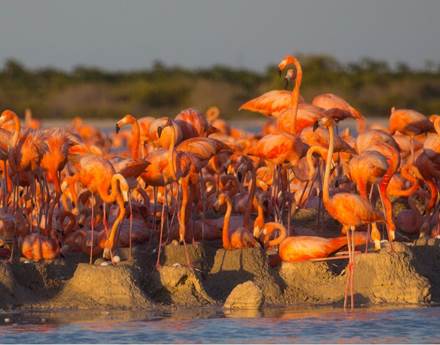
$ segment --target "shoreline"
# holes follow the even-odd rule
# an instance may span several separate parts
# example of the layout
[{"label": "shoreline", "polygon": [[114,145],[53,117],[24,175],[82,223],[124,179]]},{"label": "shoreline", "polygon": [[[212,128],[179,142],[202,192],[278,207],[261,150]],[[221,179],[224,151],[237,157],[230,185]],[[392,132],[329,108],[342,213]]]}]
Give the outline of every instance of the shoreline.
[{"label": "shoreline", "polygon": [[[133,260],[127,261],[128,249],[124,248],[120,250],[122,262],[115,266],[88,265],[86,255],[71,255],[51,263],[0,263],[0,312],[25,311],[112,310],[154,310],[163,311],[187,308],[222,307],[229,294],[238,284],[251,281],[260,289],[264,299],[263,307],[337,307],[342,306],[345,282],[345,260],[292,263],[283,263],[275,269],[269,267],[266,254],[259,248],[229,251],[217,248],[211,243],[206,242],[187,246],[194,266],[193,272],[185,266],[186,260],[182,246],[171,244],[165,246],[160,269],[155,269],[155,254],[149,254],[145,247],[133,247]],[[355,298],[357,306],[420,306],[435,305],[440,302],[440,262],[435,258],[440,256],[440,240],[410,246],[396,242],[396,253],[388,250],[356,255]]]}]

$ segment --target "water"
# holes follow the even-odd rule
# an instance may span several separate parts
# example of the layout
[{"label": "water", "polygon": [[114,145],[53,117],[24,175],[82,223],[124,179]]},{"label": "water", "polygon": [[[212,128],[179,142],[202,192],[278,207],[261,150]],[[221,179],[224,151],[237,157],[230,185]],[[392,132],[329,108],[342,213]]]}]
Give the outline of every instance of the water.
[{"label": "water", "polygon": [[161,312],[76,312],[4,314],[0,318],[0,343],[162,343],[166,342],[175,343],[262,343],[337,343],[346,342],[364,343],[368,342],[395,343],[438,343],[440,339],[440,307],[435,307],[417,308],[363,308],[350,312],[345,312],[341,309],[327,308],[300,309],[294,308],[276,308],[266,309],[261,312],[253,311],[236,312],[225,315],[221,309],[204,309],[196,308],[179,310],[171,313]]}]

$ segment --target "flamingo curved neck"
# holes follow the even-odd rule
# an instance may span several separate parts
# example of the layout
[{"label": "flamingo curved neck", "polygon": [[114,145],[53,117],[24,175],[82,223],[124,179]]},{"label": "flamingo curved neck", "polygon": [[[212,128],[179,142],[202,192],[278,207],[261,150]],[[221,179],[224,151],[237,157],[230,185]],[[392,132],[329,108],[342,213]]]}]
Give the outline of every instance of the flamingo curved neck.
[{"label": "flamingo curved neck", "polygon": [[324,176],[323,187],[323,202],[327,209],[327,205],[328,205],[330,200],[329,191],[330,167],[331,169],[330,164],[331,162],[334,149],[334,127],[333,123],[328,127],[329,133],[329,148],[327,153],[327,157]]},{"label": "flamingo curved neck", "polygon": [[300,93],[300,89],[302,81],[302,68],[298,60],[295,59],[294,63],[296,70],[296,72],[295,85],[291,95],[291,106],[293,110],[293,130],[296,135],[296,128],[297,116],[299,99]]},{"label": "flamingo curved neck", "polygon": [[328,150],[320,146],[314,145],[316,146],[311,146],[308,150],[306,155],[306,159],[309,171],[309,180],[310,180],[314,177],[316,170],[314,163],[313,156],[314,153],[318,153],[323,158],[326,152]]},{"label": "flamingo curved neck", "polygon": [[131,149],[131,153],[132,159],[137,160],[140,158],[139,150],[140,142],[140,127],[138,122],[136,118],[132,117],[131,116],[129,122],[132,126],[132,130],[131,133],[133,140]]},{"label": "flamingo curved neck", "polygon": [[169,126],[172,128],[171,135],[171,142],[168,151],[168,162],[171,172],[171,174],[174,180],[177,180],[176,167],[176,156],[175,151],[176,131],[174,125]]},{"label": "flamingo curved neck", "polygon": [[118,181],[120,181],[120,176],[116,174],[112,176],[111,183],[111,191],[109,194],[107,190],[99,190],[99,195],[103,201],[107,203],[111,203],[115,201],[118,194],[119,194],[119,190]]},{"label": "flamingo curved neck", "polygon": [[272,247],[278,245],[287,237],[287,233],[286,229],[282,224],[274,222],[270,222],[272,223],[266,223],[265,225],[266,235],[266,239],[267,239],[277,230],[279,230],[279,236],[276,238],[267,242],[267,246]]},{"label": "flamingo curved neck", "polygon": [[8,120],[12,120],[14,124],[14,132],[12,136],[11,141],[9,145],[9,148],[15,147],[18,143],[21,131],[21,125],[19,117],[13,112],[12,111],[8,111],[8,112],[2,123],[8,121]]},{"label": "flamingo curved neck", "polygon": [[247,229],[249,229],[250,217],[252,210],[252,202],[255,194],[256,186],[256,175],[255,170],[252,165],[251,163],[249,169],[249,170],[251,174],[251,185],[247,202],[247,207],[245,211],[243,222],[243,226]]},{"label": "flamingo curved neck", "polygon": [[407,189],[402,189],[395,191],[393,191],[393,195],[396,196],[400,196],[404,197],[405,196],[409,196],[415,193],[420,187],[419,182],[418,184],[418,179],[409,173],[410,165],[406,165],[408,166],[404,166],[401,170],[401,176],[412,183],[411,184]]},{"label": "flamingo curved neck", "polygon": [[232,213],[232,203],[229,197],[226,197],[226,201],[227,207],[224,219],[224,222],[222,231],[222,235],[223,247],[227,249],[228,248],[230,247],[229,229],[231,213]]}]

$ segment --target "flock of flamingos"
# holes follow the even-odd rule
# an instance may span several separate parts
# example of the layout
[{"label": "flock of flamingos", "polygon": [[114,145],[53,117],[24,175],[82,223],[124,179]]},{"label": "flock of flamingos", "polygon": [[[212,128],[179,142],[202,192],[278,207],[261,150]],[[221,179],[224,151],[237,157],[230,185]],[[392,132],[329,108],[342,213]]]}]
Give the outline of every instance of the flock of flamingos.
[{"label": "flock of flamingos", "polygon": [[[251,133],[232,127],[220,117],[218,108],[212,107],[202,114],[193,109],[185,109],[173,118],[135,117],[127,114],[116,122],[116,132],[105,133],[75,117],[70,127],[41,129],[39,121],[27,115],[24,126],[14,111],[4,110],[0,117],[0,166],[2,174],[0,193],[0,258],[12,261],[20,256],[29,261],[53,260],[70,252],[84,252],[92,259],[102,255],[106,264],[116,264],[121,260],[117,248],[153,243],[157,244],[158,266],[161,248],[172,241],[185,246],[188,264],[191,268],[186,246],[199,241],[215,241],[227,251],[258,246],[273,253],[271,264],[327,258],[344,247],[348,248],[347,280],[344,305],[353,307],[353,279],[355,247],[371,243],[371,250],[378,250],[387,240],[391,249],[397,233],[402,238],[435,237],[439,234],[437,201],[440,172],[440,115],[425,116],[414,110],[392,108],[387,127],[367,124],[360,111],[338,96],[328,93],[316,96],[309,104],[300,95],[303,68],[295,57],[287,56],[279,63],[279,71],[294,90],[272,90],[244,104],[239,108],[264,114],[269,119],[258,134]],[[318,217],[331,217],[341,224],[341,236],[330,238],[320,229],[309,229],[307,236],[294,235],[294,218],[297,211],[306,208],[319,209]],[[352,135],[349,128],[338,128],[340,122],[349,117],[357,122],[357,136]],[[393,202],[398,199],[407,207],[393,213]]]}]

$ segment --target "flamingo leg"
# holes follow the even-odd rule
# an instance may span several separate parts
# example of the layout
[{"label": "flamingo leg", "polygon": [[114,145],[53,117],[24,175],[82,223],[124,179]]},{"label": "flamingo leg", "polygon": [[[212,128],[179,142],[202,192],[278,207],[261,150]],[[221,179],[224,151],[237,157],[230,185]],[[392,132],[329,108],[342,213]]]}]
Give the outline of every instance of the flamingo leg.
[{"label": "flamingo leg", "polygon": [[157,221],[156,216],[157,198],[157,192],[158,194],[157,186],[154,186],[153,189],[153,200],[154,198],[153,207],[153,232],[156,233],[156,225]]},{"label": "flamingo leg", "polygon": [[103,206],[103,221],[104,229],[106,237],[108,237],[109,231],[107,218],[106,211],[106,204],[104,201]]},{"label": "flamingo leg", "polygon": [[129,213],[130,211],[129,218],[129,260],[133,259],[132,258],[132,234],[133,216],[132,208],[131,195],[131,188],[128,193],[128,197]]},{"label": "flamingo leg", "polygon": [[202,170],[200,170],[200,184],[202,200],[202,242],[204,239],[205,229],[206,209],[206,204],[207,202],[206,197],[206,193],[204,180]]},{"label": "flamingo leg", "polygon": [[7,205],[7,194],[8,196],[7,190],[7,186],[8,176],[7,165],[6,160],[3,161],[4,169],[4,175],[3,192],[4,192],[3,197],[3,207],[6,207]]},{"label": "flamingo leg", "polygon": [[[321,229],[321,222],[322,204],[322,188],[319,188],[318,201],[318,206],[317,225],[318,229]],[[322,185],[321,162],[319,159],[318,171],[317,176],[319,186],[321,186]]]},{"label": "flamingo leg", "polygon": [[352,311],[354,308],[354,280],[355,260],[355,245],[354,236],[355,226],[351,227],[351,249],[352,261],[350,269],[350,277],[351,275],[350,284],[351,306]]},{"label": "flamingo leg", "polygon": [[91,199],[92,204],[91,211],[91,242],[89,260],[89,264],[92,264],[93,260],[93,256],[94,238],[94,216],[95,200],[94,195],[92,192]]},{"label": "flamingo leg", "polygon": [[[160,261],[162,242],[163,231],[164,225],[165,203],[165,201],[162,205],[161,218],[160,228],[159,243],[157,252],[156,269],[159,269],[161,265],[160,266]],[[165,189],[165,200],[166,198],[166,187]]]},{"label": "flamingo leg", "polygon": [[347,241],[348,254],[349,259],[346,270],[346,283],[344,293],[344,309],[345,311],[347,307],[348,297],[348,291],[350,283],[350,276],[351,256],[351,249],[349,232],[350,232],[348,228],[344,226],[344,229],[346,233]]},{"label": "flamingo leg", "polygon": [[[392,221],[392,206],[386,194],[386,187],[380,186],[379,189],[379,194],[382,206],[384,211],[386,215],[385,217],[387,233],[388,239],[390,246],[391,251],[394,251],[393,245],[392,243],[395,237],[394,228]],[[380,243],[379,245],[379,250],[380,248]]]}]

